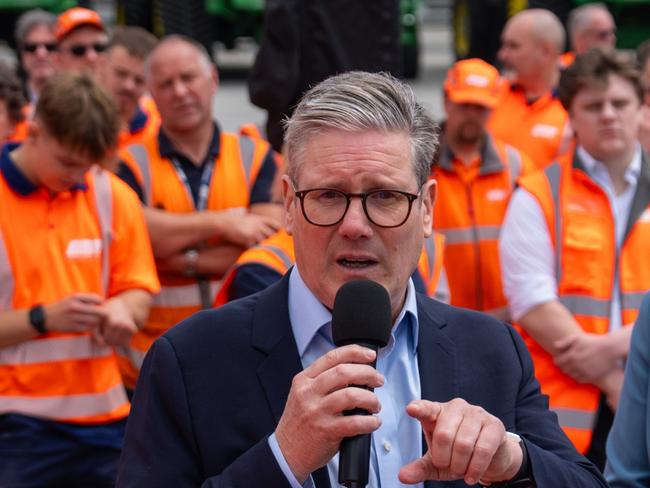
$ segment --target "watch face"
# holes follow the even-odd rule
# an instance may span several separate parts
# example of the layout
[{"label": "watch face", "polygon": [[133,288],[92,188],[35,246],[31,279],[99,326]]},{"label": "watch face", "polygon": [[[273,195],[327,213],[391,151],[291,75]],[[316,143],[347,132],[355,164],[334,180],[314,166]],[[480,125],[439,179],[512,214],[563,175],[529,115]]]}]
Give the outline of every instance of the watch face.
[{"label": "watch face", "polygon": [[46,333],[45,322],[44,306],[38,305],[31,308],[29,312],[29,320],[31,325],[40,333]]}]

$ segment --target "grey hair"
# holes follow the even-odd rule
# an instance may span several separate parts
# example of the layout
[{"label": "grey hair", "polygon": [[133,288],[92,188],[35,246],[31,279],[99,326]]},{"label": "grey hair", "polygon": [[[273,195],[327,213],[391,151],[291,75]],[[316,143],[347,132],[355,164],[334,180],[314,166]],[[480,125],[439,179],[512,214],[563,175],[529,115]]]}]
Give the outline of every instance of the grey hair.
[{"label": "grey hair", "polygon": [[180,34],[168,34],[161,39],[145,59],[144,67],[146,79],[150,79],[150,72],[151,60],[159,50],[160,50],[168,44],[179,43],[184,43],[194,48],[199,55],[199,60],[202,66],[205,70],[206,74],[210,74],[215,65],[210,55],[206,49],[202,44],[190,37]]},{"label": "grey hair", "polygon": [[373,130],[405,133],[410,137],[411,145],[410,160],[420,187],[429,179],[432,164],[438,148],[438,127],[432,118],[416,100],[412,90],[408,85],[386,73],[370,73],[358,71],[352,71],[328,78],[312,88],[303,96],[290,119],[285,121],[285,139],[288,163],[288,174],[292,181],[296,182],[303,153],[310,138],[326,130],[331,129],[355,132],[369,130]]},{"label": "grey hair", "polygon": [[576,7],[570,11],[567,21],[567,28],[572,44],[575,37],[583,33],[588,26],[591,18],[594,12],[601,11],[611,15],[607,7],[604,3],[589,3]]},{"label": "grey hair", "polygon": [[58,17],[51,13],[41,9],[32,9],[21,14],[16,23],[14,35],[15,41],[18,48],[22,48],[26,37],[33,29],[41,25],[43,25],[54,31]]}]

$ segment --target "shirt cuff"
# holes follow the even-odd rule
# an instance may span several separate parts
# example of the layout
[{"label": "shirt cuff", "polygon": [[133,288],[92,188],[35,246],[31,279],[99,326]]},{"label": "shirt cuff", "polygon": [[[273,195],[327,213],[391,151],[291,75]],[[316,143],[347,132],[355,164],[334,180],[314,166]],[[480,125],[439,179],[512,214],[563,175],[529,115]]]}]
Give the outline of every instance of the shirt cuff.
[{"label": "shirt cuff", "polygon": [[273,433],[268,439],[268,443],[271,450],[282,471],[292,488],[315,488],[313,480],[311,476],[301,485],[297,480],[288,465],[282,453],[276,438],[275,433]]}]

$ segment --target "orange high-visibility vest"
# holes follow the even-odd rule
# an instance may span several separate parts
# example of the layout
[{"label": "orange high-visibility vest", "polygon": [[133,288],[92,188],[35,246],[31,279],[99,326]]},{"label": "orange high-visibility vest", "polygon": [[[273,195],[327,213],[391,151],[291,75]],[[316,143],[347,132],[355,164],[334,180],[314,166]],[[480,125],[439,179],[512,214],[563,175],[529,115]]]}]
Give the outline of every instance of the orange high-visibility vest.
[{"label": "orange high-visibility vest", "polygon": [[149,96],[144,96],[140,98],[139,105],[140,109],[146,114],[146,121],[145,125],[132,133],[129,129],[125,130],[122,130],[119,135],[118,148],[125,148],[128,146],[156,136],[160,127],[161,120],[159,112],[153,99]]},{"label": "orange high-visibility vest", "polygon": [[574,61],[576,56],[574,52],[572,51],[567,51],[560,56],[559,61],[559,67],[561,70],[565,69],[571,65],[572,65]]},{"label": "orange high-visibility vest", "polygon": [[11,135],[8,137],[7,142],[18,143],[26,139],[28,133],[29,123],[34,107],[33,103],[28,103],[23,107],[22,112],[24,117],[23,120],[17,123]]},{"label": "orange high-visibility vest", "polygon": [[[107,172],[94,168],[86,176],[87,191],[62,192],[52,199],[45,188],[25,196],[18,195],[0,175],[0,309],[27,309],[39,303],[46,305],[56,302],[75,292],[90,292],[109,297],[131,288],[140,288],[154,293],[158,291],[158,282],[145,224],[137,197],[123,182]],[[49,332],[32,339],[0,348],[0,414],[13,413],[65,422],[84,424],[108,423],[125,418],[130,410],[114,351],[111,347],[96,345],[89,333]],[[40,232],[34,230],[41,225]]]},{"label": "orange high-visibility vest", "polygon": [[488,128],[494,137],[520,150],[530,158],[536,168],[542,169],[552,162],[558,157],[561,150],[568,149],[562,147],[565,132],[568,121],[568,115],[558,98],[551,91],[531,103],[527,101],[523,90],[504,81],[499,102],[493,111],[488,123]]},{"label": "orange high-visibility vest", "polygon": [[[537,172],[521,179],[519,184],[536,198],[543,212],[555,251],[559,301],[568,309],[585,332],[606,335],[609,331],[609,318],[614,278],[618,272],[623,324],[632,324],[636,318],[643,296],[650,288],[650,170],[645,157],[622,248],[617,252],[613,213],[606,193],[588,175],[575,155],[573,161],[567,159],[560,163],[554,163],[543,172]],[[524,337],[531,353],[542,391],[549,396],[551,408],[557,413],[560,424],[580,452],[585,453],[590,446],[599,400],[599,391],[595,386],[577,383],[555,366],[552,356],[524,332]]]},{"label": "orange high-visibility vest", "polygon": [[[220,150],[215,162],[207,202],[207,210],[244,209],[249,207],[250,194],[270,146],[266,142],[221,132],[220,137]],[[162,290],[154,299],[147,323],[132,339],[130,358],[119,358],[126,386],[133,387],[145,355],[154,340],[174,325],[201,309],[201,292],[196,279],[181,277],[161,277]],[[121,152],[121,158],[130,168],[140,183],[143,190],[146,205],[171,212],[184,213],[195,211],[194,203],[186,188],[179,178],[171,161],[160,156],[157,137],[152,137]],[[217,295],[221,283],[218,277],[209,277],[210,297]]]},{"label": "orange high-visibility vest", "polygon": [[[295,256],[293,238],[282,229],[259,244],[246,250],[238,259],[224,278],[222,286],[215,298],[214,305],[216,307],[223,305],[229,301],[230,287],[236,275],[237,270],[240,266],[253,263],[265,266],[275,271],[280,275],[284,275],[295,262]],[[435,296],[444,291],[439,288],[444,271],[443,265],[444,236],[435,233],[432,237],[425,240],[425,244],[418,263],[418,271],[423,279],[428,296]]]},{"label": "orange high-visibility vest", "polygon": [[293,239],[283,228],[257,245],[250,248],[243,252],[228,272],[223,280],[221,288],[216,296],[214,303],[215,308],[229,302],[230,288],[239,267],[246,264],[259,264],[267,267],[275,271],[280,275],[284,275],[295,262],[295,257]]},{"label": "orange high-visibility vest", "polygon": [[247,136],[253,139],[258,139],[267,140],[263,130],[260,126],[254,123],[247,123],[240,126],[239,130],[239,134]]},{"label": "orange high-visibility vest", "polygon": [[418,271],[422,278],[425,285],[426,295],[447,302],[449,298],[449,292],[444,260],[445,244],[445,239],[444,235],[434,231],[433,234],[425,240],[424,246],[418,262]]},{"label": "orange high-visibility vest", "polygon": [[514,148],[488,135],[478,160],[468,169],[462,162],[455,159],[448,146],[443,144],[440,150],[440,160],[434,169],[433,176],[438,182],[434,214],[434,228],[446,236],[444,262],[450,289],[452,305],[493,313],[505,319],[508,315],[507,304],[502,287],[498,246],[498,239],[509,200],[518,177],[532,171],[532,164],[526,156]]}]

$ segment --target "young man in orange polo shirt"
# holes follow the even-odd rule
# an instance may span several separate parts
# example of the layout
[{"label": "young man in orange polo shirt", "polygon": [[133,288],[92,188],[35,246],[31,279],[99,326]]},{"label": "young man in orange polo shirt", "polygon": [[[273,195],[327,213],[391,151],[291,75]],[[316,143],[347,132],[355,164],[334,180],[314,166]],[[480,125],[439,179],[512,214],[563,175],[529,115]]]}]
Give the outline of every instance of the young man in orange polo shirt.
[{"label": "young man in orange polo shirt", "polygon": [[25,141],[20,145],[6,145],[0,157],[0,433],[0,487],[30,486],[105,487],[114,485],[115,469],[129,407],[113,348],[126,346],[139,326],[145,322],[152,294],[159,290],[151,248],[140,205],[135,194],[115,176],[99,168],[116,148],[120,120],[114,100],[88,75],[63,74],[47,82],[40,95]]}]

